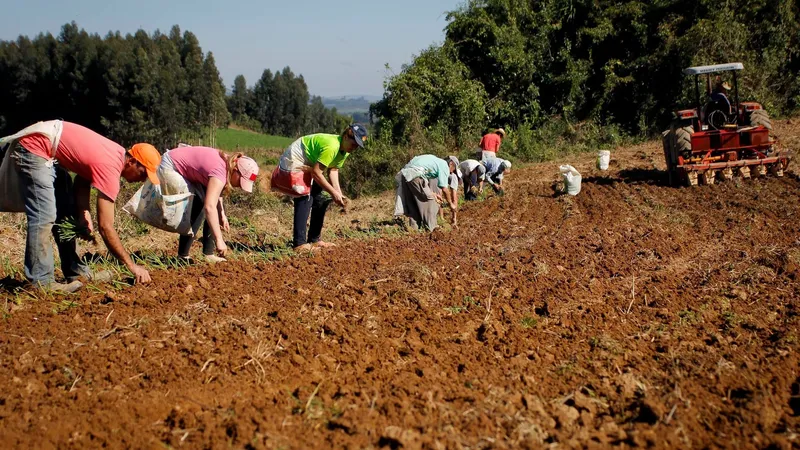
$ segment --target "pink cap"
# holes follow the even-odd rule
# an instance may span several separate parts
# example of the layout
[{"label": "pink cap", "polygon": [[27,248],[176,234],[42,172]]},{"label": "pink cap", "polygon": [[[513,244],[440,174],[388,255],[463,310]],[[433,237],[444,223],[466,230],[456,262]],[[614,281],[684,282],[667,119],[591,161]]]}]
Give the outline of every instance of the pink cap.
[{"label": "pink cap", "polygon": [[253,159],[246,156],[242,156],[237,161],[237,168],[241,175],[241,187],[245,192],[252,193],[255,181],[259,173],[259,166]]}]

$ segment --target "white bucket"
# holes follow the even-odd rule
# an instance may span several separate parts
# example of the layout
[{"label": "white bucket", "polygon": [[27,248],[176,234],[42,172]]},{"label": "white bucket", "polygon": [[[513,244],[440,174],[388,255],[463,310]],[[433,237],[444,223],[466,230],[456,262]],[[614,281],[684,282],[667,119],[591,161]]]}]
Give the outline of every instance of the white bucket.
[{"label": "white bucket", "polygon": [[577,195],[581,189],[582,176],[572,165],[561,165],[560,170],[564,183],[564,192],[573,196]]},{"label": "white bucket", "polygon": [[604,171],[608,170],[610,161],[610,151],[606,150],[601,150],[598,154],[596,165],[599,170]]}]

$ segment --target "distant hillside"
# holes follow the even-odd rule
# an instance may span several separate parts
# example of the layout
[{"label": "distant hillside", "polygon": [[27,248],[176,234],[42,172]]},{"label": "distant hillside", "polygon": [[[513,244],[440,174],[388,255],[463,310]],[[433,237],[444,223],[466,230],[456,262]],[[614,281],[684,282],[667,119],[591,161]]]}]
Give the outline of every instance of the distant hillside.
[{"label": "distant hillside", "polygon": [[325,97],[322,98],[324,106],[328,108],[332,108],[335,107],[340,114],[346,114],[351,115],[358,112],[366,112],[369,110],[370,104],[380,99],[380,96],[363,95],[361,96]]}]

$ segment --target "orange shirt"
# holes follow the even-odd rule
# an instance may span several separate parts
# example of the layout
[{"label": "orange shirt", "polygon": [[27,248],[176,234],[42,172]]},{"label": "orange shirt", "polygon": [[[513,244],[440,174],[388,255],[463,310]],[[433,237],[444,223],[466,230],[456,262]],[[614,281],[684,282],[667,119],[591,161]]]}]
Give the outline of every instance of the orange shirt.
[{"label": "orange shirt", "polygon": [[[123,147],[85,127],[65,121],[55,158],[59,165],[89,181],[93,186],[112,200],[115,200],[120,190],[120,179],[125,159],[125,151]],[[29,152],[47,159],[51,158],[51,143],[45,136],[35,134],[21,138],[19,142]]]},{"label": "orange shirt", "polygon": [[485,151],[498,152],[502,141],[501,137],[495,133],[490,133],[483,136],[480,143],[480,148]]}]

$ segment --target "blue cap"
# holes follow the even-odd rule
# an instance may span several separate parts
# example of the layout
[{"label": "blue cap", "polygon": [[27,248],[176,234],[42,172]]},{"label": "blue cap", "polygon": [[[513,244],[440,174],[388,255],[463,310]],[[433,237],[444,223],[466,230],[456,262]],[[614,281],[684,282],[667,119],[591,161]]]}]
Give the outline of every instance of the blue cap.
[{"label": "blue cap", "polygon": [[366,129],[363,125],[359,124],[350,124],[350,128],[353,132],[354,138],[359,147],[363,148],[367,139],[368,134]]}]

